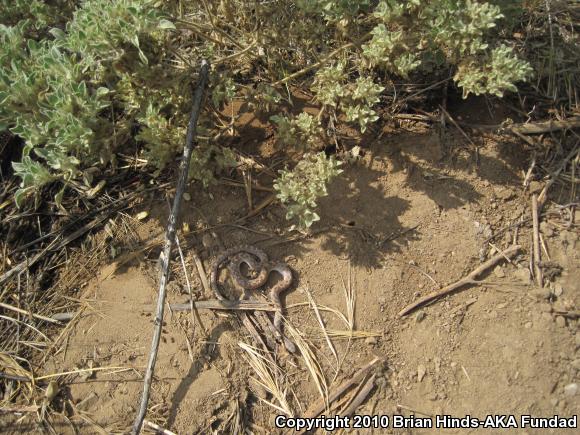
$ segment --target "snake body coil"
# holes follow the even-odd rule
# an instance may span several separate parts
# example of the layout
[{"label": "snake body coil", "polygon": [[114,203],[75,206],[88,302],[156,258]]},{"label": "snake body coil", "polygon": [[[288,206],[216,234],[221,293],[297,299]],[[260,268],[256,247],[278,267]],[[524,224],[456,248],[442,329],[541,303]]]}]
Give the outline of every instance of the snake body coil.
[{"label": "snake body coil", "polygon": [[[253,246],[246,245],[229,249],[222,253],[217,259],[212,269],[210,280],[212,289],[219,300],[226,300],[219,287],[218,281],[220,268],[226,264],[231,275],[237,285],[243,289],[245,298],[247,290],[255,290],[265,285],[271,272],[274,271],[281,275],[282,279],[271,288],[269,295],[276,308],[274,319],[274,326],[279,337],[277,338],[282,338],[281,324],[282,322],[282,305],[280,299],[280,293],[285,290],[291,285],[293,277],[290,268],[284,263],[271,264],[265,252]],[[259,273],[255,278],[247,278],[242,274],[241,269],[242,264],[246,264],[251,269]]]}]

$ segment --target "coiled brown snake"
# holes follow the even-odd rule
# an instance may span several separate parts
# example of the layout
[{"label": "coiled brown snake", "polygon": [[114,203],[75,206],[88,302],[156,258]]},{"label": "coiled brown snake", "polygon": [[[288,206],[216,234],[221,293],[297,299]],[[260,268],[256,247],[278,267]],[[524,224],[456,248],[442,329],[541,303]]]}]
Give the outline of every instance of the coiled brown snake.
[{"label": "coiled brown snake", "polygon": [[[281,275],[282,279],[271,288],[269,295],[276,308],[274,319],[274,327],[279,339],[283,339],[282,328],[282,304],[280,300],[280,293],[284,291],[290,287],[293,278],[292,273],[287,264],[283,263],[270,263],[266,253],[254,246],[245,245],[225,250],[216,260],[212,268],[210,280],[212,289],[219,300],[226,300],[219,287],[218,281],[220,268],[226,263],[229,271],[234,281],[244,292],[243,299],[248,296],[246,292],[249,290],[255,290],[265,285],[271,272],[275,271]],[[251,270],[258,272],[258,275],[254,278],[248,278],[243,275],[241,271],[242,264],[246,264]]]}]

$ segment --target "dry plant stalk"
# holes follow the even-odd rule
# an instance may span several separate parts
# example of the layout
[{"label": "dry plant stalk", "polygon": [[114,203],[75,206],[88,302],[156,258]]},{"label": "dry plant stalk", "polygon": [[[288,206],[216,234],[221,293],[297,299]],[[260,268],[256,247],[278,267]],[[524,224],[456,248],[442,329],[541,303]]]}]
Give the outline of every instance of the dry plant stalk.
[{"label": "dry plant stalk", "polygon": [[540,246],[539,231],[538,201],[538,197],[534,194],[532,197],[531,205],[532,209],[533,231],[533,263],[534,273],[536,280],[537,285],[541,288],[543,287],[543,274],[540,266],[541,256]]},{"label": "dry plant stalk", "polygon": [[352,284],[352,280],[351,265],[349,261],[348,276],[348,288],[341,277],[342,282],[345,295],[346,305],[346,310],[347,314],[346,316],[347,320],[347,324],[351,333],[355,327],[355,318],[356,298],[356,294],[355,289]]},{"label": "dry plant stalk", "polygon": [[[346,340],[355,339],[362,339],[372,337],[381,337],[383,334],[375,332],[358,330],[353,331],[345,330],[341,330],[327,329],[325,336],[336,339]],[[313,337],[317,339],[325,338],[323,337],[314,335]]]},{"label": "dry plant stalk", "polygon": [[16,394],[21,392],[26,395],[31,396],[33,392],[33,383],[31,382],[34,378],[32,373],[25,369],[10,355],[2,352],[0,355],[0,365],[2,377],[14,380],[18,382],[14,387],[14,389],[10,394],[8,390],[4,391],[4,396],[0,402],[0,407],[11,407],[15,405],[11,401]]},{"label": "dry plant stalk", "polygon": [[315,384],[322,399],[328,408],[329,403],[328,398],[328,387],[324,373],[321,365],[317,359],[315,354],[310,345],[306,341],[298,330],[286,319],[285,324],[286,330],[290,335],[300,352],[307,368]]},{"label": "dry plant stalk", "polygon": [[364,402],[370,393],[374,386],[374,381],[376,377],[376,374],[372,374],[370,378],[366,380],[365,384],[361,384],[361,387],[347,407],[339,414],[342,416],[349,416],[354,413],[359,406]]},{"label": "dry plant stalk", "polygon": [[155,430],[155,431],[164,435],[176,435],[175,433],[163,428],[155,423],[152,422],[147,420],[144,420],[144,424],[149,427]]},{"label": "dry plant stalk", "polygon": [[474,270],[467,276],[447,286],[442,289],[428,294],[409,305],[399,312],[398,316],[402,317],[408,314],[417,308],[453,292],[464,286],[481,284],[483,282],[475,280],[478,276],[499,262],[515,255],[521,249],[521,245],[514,245],[502,252],[500,252]]},{"label": "dry plant stalk", "polygon": [[[352,376],[331,391],[328,397],[329,404],[333,402],[340,397],[355,384],[363,380],[370,369],[381,360],[376,357],[361,368]],[[318,402],[312,405],[305,415],[306,418],[314,418],[321,414],[327,407],[326,403],[320,400]]]},{"label": "dry plant stalk", "polygon": [[335,358],[336,362],[336,372],[338,372],[339,366],[340,364],[337,352],[332,342],[329,337],[326,327],[316,304],[312,295],[309,288],[305,288],[305,291],[308,297],[310,303],[315,313],[315,315],[319,323],[322,334],[326,341],[330,350]]},{"label": "dry plant stalk", "polygon": [[[346,316],[338,310],[334,308],[319,304],[317,306],[320,311],[324,311],[333,313],[334,314],[344,323],[345,323],[346,327],[350,328],[350,323]],[[287,306],[286,309],[288,310],[293,308],[306,306],[310,306],[310,302],[303,302],[301,303],[297,303]]]},{"label": "dry plant stalk", "polygon": [[294,415],[287,399],[287,391],[282,390],[279,379],[282,373],[281,368],[274,363],[271,359],[266,357],[261,350],[239,341],[238,345],[247,353],[247,360],[250,365],[258,377],[253,379],[254,381],[272,395],[279,405],[277,405],[263,398],[259,397],[261,401],[292,418]]}]

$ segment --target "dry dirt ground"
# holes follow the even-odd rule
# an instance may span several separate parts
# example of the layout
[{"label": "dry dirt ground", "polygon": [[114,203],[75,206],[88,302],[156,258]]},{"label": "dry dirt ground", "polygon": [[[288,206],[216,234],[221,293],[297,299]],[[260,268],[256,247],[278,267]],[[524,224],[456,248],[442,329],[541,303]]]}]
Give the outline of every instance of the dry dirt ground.
[{"label": "dry dirt ground", "polygon": [[[275,205],[240,225],[228,225],[248,212],[244,188],[220,185],[205,191],[191,189],[181,214],[191,233],[183,237],[185,264],[196,298],[207,299],[214,297],[203,290],[192,253],[196,251],[207,272],[222,248],[251,243],[264,249],[272,259],[285,260],[294,271],[295,284],[285,299],[289,319],[311,341],[331,389],[377,355],[381,358],[373,391],[356,412],[360,414],[432,416],[446,414],[458,417],[496,415],[574,416],[580,408],[580,393],[568,385],[580,382],[580,336],[578,320],[553,315],[553,310],[575,311],[580,304],[578,230],[565,228],[558,218],[543,216],[542,233],[555,272],[543,291],[537,289],[529,280],[530,223],[500,231],[530,214],[529,195],[521,185],[528,162],[527,152],[518,140],[491,134],[475,138],[481,146],[478,166],[472,149],[458,133],[449,129],[445,135],[422,125],[402,122],[363,144],[364,154],[359,162],[347,166],[320,204],[321,220],[308,238],[285,232],[284,210]],[[125,430],[133,421],[142,389],[140,374],[147,361],[153,328],[152,306],[157,301],[156,259],[159,250],[145,251],[115,270],[108,264],[82,289],[86,307],[67,340],[66,346],[47,363],[47,373],[91,367],[134,367],[141,371],[111,373],[103,371],[76,377],[62,390],[86,417],[83,433],[99,433],[98,426],[109,432]],[[255,376],[237,342],[253,343],[236,316],[200,312],[208,337],[192,324],[190,313],[166,313],[148,418],[176,433],[229,433],[237,417],[252,433],[273,433],[274,409],[256,399],[263,391],[253,392],[249,378]],[[308,301],[307,288],[317,303],[346,312],[343,282],[348,283],[349,269],[356,294],[355,329],[377,335],[354,340],[332,339],[342,363],[334,383],[336,364],[310,307],[292,305]],[[503,250],[515,240],[523,246],[522,254],[485,274],[483,285],[469,287],[400,319],[398,312],[417,298],[465,276],[495,252],[487,239],[499,233],[490,243]],[[319,398],[318,393],[300,359],[280,352],[278,356],[287,374],[287,382],[304,410]],[[151,213],[145,222],[131,221],[141,242],[159,238],[168,216],[165,197],[149,197],[135,213],[145,209]],[[169,302],[186,302],[186,288],[179,259],[172,266],[176,278],[169,287]],[[270,141],[255,133],[239,145],[240,151],[260,149],[266,161],[272,151]],[[345,326],[330,312],[321,312],[328,329],[345,330]],[[422,429],[379,429],[373,433],[431,433]],[[513,429],[509,433],[552,433],[548,430]],[[267,192],[254,191],[254,205],[268,196]],[[553,189],[553,199],[558,200],[562,192],[559,186]],[[121,259],[131,248],[117,246]],[[468,428],[440,432],[445,433],[469,433]]]}]

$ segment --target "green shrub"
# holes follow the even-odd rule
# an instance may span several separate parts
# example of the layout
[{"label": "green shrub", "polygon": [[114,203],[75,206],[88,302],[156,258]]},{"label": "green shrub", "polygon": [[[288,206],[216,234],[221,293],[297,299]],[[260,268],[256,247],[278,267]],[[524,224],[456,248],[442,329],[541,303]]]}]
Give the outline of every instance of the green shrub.
[{"label": "green shrub", "polygon": [[[163,33],[173,27],[155,7],[154,2],[145,0],[126,0],[122,1],[92,0],[83,3],[63,30],[55,27],[50,30],[51,37],[38,41],[27,36],[32,21],[24,20],[13,26],[0,25],[0,102],[0,127],[8,127],[26,141],[22,161],[13,165],[15,172],[22,180],[19,199],[25,191],[35,190],[51,181],[58,179],[66,181],[79,175],[78,167],[110,162],[116,143],[127,136],[134,120],[142,120],[145,124],[142,136],[148,138],[147,149],[156,157],[168,154],[176,148],[174,143],[166,141],[167,124],[151,114],[152,106],[164,107],[175,102],[176,89],[157,87],[151,75],[160,70],[160,66],[147,69],[148,55],[158,63],[162,53]],[[111,109],[121,106],[123,118],[119,123],[110,119]],[[169,158],[151,161],[164,165]]]},{"label": "green shrub", "polygon": [[463,89],[463,94],[465,98],[470,92],[476,95],[480,95],[485,93],[503,97],[505,90],[516,91],[515,82],[528,77],[532,74],[532,68],[526,63],[522,62],[515,57],[511,49],[505,46],[500,46],[491,52],[488,59],[484,59],[479,61],[473,60],[468,60],[460,63],[458,70],[454,78]]},{"label": "green shrub", "polygon": [[345,66],[342,62],[338,64],[320,69],[316,75],[311,89],[316,95],[316,99],[323,104],[325,108],[338,109],[344,113],[348,122],[357,122],[362,132],[364,132],[368,124],[377,120],[378,117],[372,108],[379,100],[379,95],[385,89],[374,83],[370,77],[359,77],[353,82],[347,82],[347,76],[344,71]]},{"label": "green shrub", "polygon": [[278,144],[292,147],[298,150],[305,151],[312,149],[321,148],[322,143],[321,139],[322,131],[319,120],[313,116],[303,112],[296,117],[291,118],[275,115],[270,118],[278,126],[277,138]]},{"label": "green shrub", "polygon": [[[337,0],[253,2],[242,0],[164,2],[153,0],[100,0],[39,2],[1,1],[4,8],[0,33],[0,129],[8,128],[26,140],[22,159],[13,166],[22,183],[17,199],[55,180],[64,184],[81,176],[82,169],[97,164],[114,164],[115,153],[128,145],[138,145],[143,155],[157,173],[173,161],[182,149],[191,95],[191,83],[201,56],[207,56],[218,72],[212,74],[208,104],[214,107],[199,122],[204,137],[193,155],[191,177],[208,186],[216,173],[235,164],[232,151],[208,140],[218,132],[216,121],[227,103],[242,98],[242,108],[276,124],[278,144],[301,153],[323,148],[328,142],[324,132],[333,130],[335,122],[346,121],[364,131],[379,118],[375,109],[388,82],[450,71],[465,97],[470,93],[502,95],[507,91],[514,91],[516,82],[530,77],[531,69],[497,33],[504,3],[467,0],[403,0],[359,1]],[[288,217],[297,218],[300,227],[308,227],[318,218],[313,209],[317,197],[325,193],[325,184],[340,171],[333,161],[309,154],[290,172],[283,172],[275,183],[280,198],[288,207]],[[317,117],[304,113],[289,117],[279,114],[284,92],[280,80],[303,68],[309,74],[297,74],[323,108]],[[520,2],[508,12],[512,18],[521,10]],[[313,191],[299,183],[312,178]]]},{"label": "green shrub", "polygon": [[330,180],[342,172],[340,168],[341,162],[337,161],[333,157],[327,158],[324,152],[316,154],[305,154],[303,159],[291,171],[287,170],[280,171],[280,177],[275,181],[274,186],[278,198],[287,208],[286,218],[289,220],[296,219],[298,229],[307,230],[312,224],[321,218],[314,210],[317,206],[318,198],[328,195],[327,185]]}]

